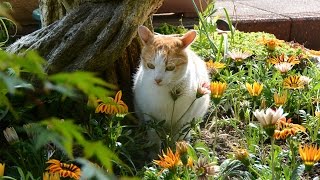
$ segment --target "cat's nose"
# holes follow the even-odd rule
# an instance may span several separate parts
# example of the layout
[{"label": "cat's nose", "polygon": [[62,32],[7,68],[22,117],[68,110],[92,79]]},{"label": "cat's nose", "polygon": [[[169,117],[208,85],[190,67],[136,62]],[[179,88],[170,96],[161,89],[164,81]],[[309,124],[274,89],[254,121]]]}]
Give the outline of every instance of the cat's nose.
[{"label": "cat's nose", "polygon": [[154,79],[157,84],[160,84],[162,81],[162,79]]}]

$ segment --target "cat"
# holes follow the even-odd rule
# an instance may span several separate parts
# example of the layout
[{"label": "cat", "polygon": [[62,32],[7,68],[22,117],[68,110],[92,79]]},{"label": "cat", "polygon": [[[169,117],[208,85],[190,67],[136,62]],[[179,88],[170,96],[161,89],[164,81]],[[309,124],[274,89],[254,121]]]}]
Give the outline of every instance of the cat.
[{"label": "cat", "polygon": [[[208,93],[199,98],[196,97],[198,86],[210,82],[208,72],[205,63],[188,47],[194,40],[196,36],[196,31],[192,30],[180,37],[173,35],[154,35],[146,26],[138,26],[138,34],[143,44],[140,62],[137,72],[134,76],[134,85],[133,87],[135,111],[139,119],[143,122],[152,120],[153,118],[159,121],[165,120],[164,126],[168,134],[171,134],[175,140],[181,139],[179,132],[185,124],[190,123],[193,118],[202,118],[209,107],[210,97]],[[160,140],[156,133],[152,130],[148,132],[149,139],[159,146]]]}]

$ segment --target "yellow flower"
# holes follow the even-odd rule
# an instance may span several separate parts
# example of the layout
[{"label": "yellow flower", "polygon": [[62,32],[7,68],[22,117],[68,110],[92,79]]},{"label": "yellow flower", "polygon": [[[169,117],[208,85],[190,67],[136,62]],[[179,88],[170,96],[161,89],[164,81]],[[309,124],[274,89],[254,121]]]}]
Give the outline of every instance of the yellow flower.
[{"label": "yellow flower", "polygon": [[190,156],[188,159],[187,167],[193,168],[194,165],[193,160]]},{"label": "yellow flower", "polygon": [[286,103],[287,99],[287,93],[286,91],[282,94],[274,93],[274,99],[275,105],[279,107],[280,106],[282,106]]},{"label": "yellow flower", "polygon": [[81,172],[80,168],[73,164],[70,164],[62,163],[58,160],[54,159],[52,159],[46,162],[50,164],[49,167],[48,166],[46,170],[47,170],[51,173],[59,173],[60,177],[64,177],[64,178],[68,177],[76,179],[80,179],[81,173]]},{"label": "yellow flower", "polygon": [[118,114],[124,114],[128,113],[128,107],[121,99],[122,95],[122,91],[118,91],[114,99],[110,97],[109,96],[110,102],[109,102],[106,104],[101,102],[103,101],[99,100],[98,100],[100,104],[97,107],[95,111],[97,113],[104,113],[113,115]]},{"label": "yellow flower", "polygon": [[218,69],[221,69],[225,67],[226,65],[223,63],[217,62],[213,62],[213,60],[210,60],[206,62],[206,64],[207,68],[210,73],[216,73]]},{"label": "yellow flower", "polygon": [[248,149],[244,149],[241,148],[237,149],[235,151],[235,157],[236,159],[241,161],[247,158],[248,158],[249,154],[247,150]]},{"label": "yellow flower", "polygon": [[276,47],[281,45],[284,41],[283,40],[279,40],[275,38],[266,39],[264,35],[262,38],[263,39],[258,40],[258,44],[259,43],[266,45],[267,49],[273,51],[274,51]]},{"label": "yellow flower", "polygon": [[6,164],[2,163],[4,164],[0,163],[0,177],[4,175],[5,165]]},{"label": "yellow flower", "polygon": [[270,63],[275,65],[277,64],[284,63],[286,63],[284,62],[289,63],[293,65],[301,63],[300,62],[300,61],[297,57],[293,56],[291,56],[289,57],[283,54],[282,54],[279,56],[275,57],[268,60],[269,62]]},{"label": "yellow flower", "polygon": [[60,177],[59,173],[51,173],[45,172],[43,175],[43,180],[60,180]]},{"label": "yellow flower", "polygon": [[227,85],[227,84],[223,82],[214,81],[216,82],[211,82],[210,86],[211,94],[213,98],[221,98],[224,93],[225,89],[226,91]]},{"label": "yellow flower", "polygon": [[314,164],[320,160],[320,148],[319,148],[315,145],[303,145],[305,146],[300,145],[299,148],[299,152],[300,156],[306,167],[310,169]]},{"label": "yellow flower", "polygon": [[315,111],[315,116],[319,118],[320,118],[320,111]]},{"label": "yellow flower", "polygon": [[153,160],[153,163],[163,168],[165,168],[172,169],[181,164],[180,155],[177,151],[174,155],[170,148],[167,149],[167,154],[165,154],[162,150],[162,157],[159,155],[160,160]]},{"label": "yellow flower", "polygon": [[276,126],[277,126],[274,134],[274,138],[277,139],[283,139],[283,140],[290,136],[294,136],[297,132],[305,132],[306,129],[303,126],[296,124],[291,123],[291,119],[290,119],[283,118],[279,119]]},{"label": "yellow flower", "polygon": [[304,82],[300,80],[300,76],[292,75],[294,76],[290,76],[284,79],[283,84],[284,88],[289,89],[299,89],[304,88]]},{"label": "yellow flower", "polygon": [[261,93],[263,88],[263,84],[260,84],[256,82],[254,82],[253,85],[252,85],[248,83],[246,83],[246,87],[248,91],[251,96],[259,96]]}]

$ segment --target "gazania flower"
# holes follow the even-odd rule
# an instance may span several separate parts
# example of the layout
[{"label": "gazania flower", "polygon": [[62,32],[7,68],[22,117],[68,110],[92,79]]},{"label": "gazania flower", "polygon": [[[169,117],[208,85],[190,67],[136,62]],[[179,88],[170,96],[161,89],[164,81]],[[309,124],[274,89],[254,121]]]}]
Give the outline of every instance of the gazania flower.
[{"label": "gazania flower", "polygon": [[303,145],[305,146],[300,145],[299,148],[299,152],[300,156],[306,167],[306,169],[308,169],[310,170],[314,164],[318,162],[320,159],[320,148],[315,145]]},{"label": "gazania flower", "polygon": [[160,160],[153,160],[153,163],[165,169],[165,168],[172,169],[176,167],[181,164],[180,155],[178,152],[175,153],[175,155],[169,147],[167,150],[167,153],[164,153],[162,150],[162,157],[159,155]]},{"label": "gazania flower", "polygon": [[195,165],[196,172],[198,179],[199,180],[207,180],[209,176],[213,176],[216,173],[217,169],[214,165],[213,163],[209,163],[207,158],[200,157]]},{"label": "gazania flower", "polygon": [[260,110],[258,109],[253,112],[254,115],[258,120],[269,136],[273,136],[275,128],[275,126],[277,122],[280,118],[284,118],[287,114],[288,113],[284,113],[282,107],[277,108],[279,109],[274,110],[270,108],[269,107],[266,111],[264,110]]},{"label": "gazania flower", "polygon": [[208,82],[203,82],[205,83],[200,83],[198,87],[196,97],[199,98],[203,96],[204,95],[209,94],[211,93],[210,88],[210,83]]},{"label": "gazania flower", "polygon": [[266,45],[267,49],[273,51],[274,51],[276,47],[281,46],[281,45],[284,41],[283,40],[279,40],[275,38],[272,38],[266,39],[264,35],[262,38],[263,39],[258,40],[258,44],[259,43]]},{"label": "gazania flower", "polygon": [[183,165],[187,165],[188,163],[189,158],[188,155],[187,150],[188,152],[188,143],[185,141],[178,141],[180,142],[176,142],[176,151],[180,156],[181,161]]},{"label": "gazania flower", "polygon": [[250,164],[249,155],[249,154],[247,150],[248,149],[238,148],[234,150],[234,155],[235,159],[239,160],[240,161],[245,165],[247,166]]},{"label": "gazania flower", "polygon": [[311,81],[313,79],[306,76],[300,76],[300,82],[301,80],[303,84],[306,85],[308,85]]},{"label": "gazania flower", "polygon": [[282,118],[277,122],[276,129],[274,134],[274,138],[277,139],[283,139],[283,140],[290,136],[294,136],[296,133],[301,132],[305,132],[306,129],[302,126],[298,124],[295,124],[291,123],[291,119]]},{"label": "gazania flower", "polygon": [[275,64],[274,66],[276,69],[282,73],[286,73],[290,70],[292,69],[293,65],[293,64],[286,62],[281,62],[283,63]]},{"label": "gazania flower", "polygon": [[215,82],[211,82],[210,86],[211,94],[212,97],[217,100],[220,100],[225,91],[227,87],[227,84],[223,82],[224,83],[216,81]]},{"label": "gazania flower", "polygon": [[299,89],[304,88],[304,81],[303,83],[300,79],[300,76],[294,75],[292,76],[290,76],[284,79],[283,84],[284,88],[289,89]]},{"label": "gazania flower", "polygon": [[0,177],[4,175],[5,165],[6,164],[2,163],[4,164],[0,163]]},{"label": "gazania flower", "polygon": [[285,63],[285,62],[289,63],[293,65],[301,63],[300,62],[300,61],[297,57],[293,56],[291,56],[289,57],[284,54],[280,54],[282,55],[275,57],[268,60],[269,62],[270,63],[276,65],[276,64]]},{"label": "gazania flower", "polygon": [[238,49],[237,50],[233,50],[228,52],[228,56],[236,62],[241,62],[247,58],[251,56],[251,54],[247,52],[244,52]]},{"label": "gazania flower", "polygon": [[280,106],[282,106],[286,103],[287,99],[287,93],[286,91],[282,94],[274,93],[274,99],[275,105],[279,107]]},{"label": "gazania flower", "polygon": [[246,83],[246,87],[250,95],[254,97],[254,96],[258,96],[260,95],[263,88],[263,84],[260,84],[256,82],[254,82],[253,85],[252,85],[248,83]]},{"label": "gazania flower", "polygon": [[206,64],[207,68],[210,73],[217,73],[217,70],[220,69],[224,68],[226,65],[223,63],[217,62],[213,62],[213,60],[210,60],[206,62]]},{"label": "gazania flower", "polygon": [[97,107],[95,111],[97,113],[104,113],[113,115],[118,114],[126,114],[128,111],[128,107],[121,99],[122,95],[122,91],[118,91],[114,99],[110,97],[109,98],[110,102],[106,103],[106,104],[99,100],[97,101],[100,103]]},{"label": "gazania flower", "polygon": [[50,160],[46,162],[50,164],[47,168],[46,170],[47,170],[51,173],[59,173],[60,177],[64,177],[64,178],[68,177],[76,179],[80,179],[81,173],[81,172],[80,168],[73,164],[62,163],[58,160],[54,159],[50,159]]},{"label": "gazania flower", "polygon": [[43,175],[43,180],[60,180],[60,177],[59,173],[51,173],[45,172]]},{"label": "gazania flower", "polygon": [[3,132],[5,139],[6,137],[7,142],[12,143],[19,141],[19,137],[18,137],[17,133],[13,127],[10,127],[6,128]]},{"label": "gazania flower", "polygon": [[186,166],[192,168],[193,168],[194,164],[193,160],[190,156],[188,159],[188,162]]}]

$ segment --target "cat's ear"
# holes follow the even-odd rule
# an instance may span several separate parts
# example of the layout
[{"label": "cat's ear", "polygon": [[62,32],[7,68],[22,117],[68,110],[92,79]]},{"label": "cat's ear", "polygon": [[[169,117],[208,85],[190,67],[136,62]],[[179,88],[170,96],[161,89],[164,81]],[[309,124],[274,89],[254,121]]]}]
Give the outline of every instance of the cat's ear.
[{"label": "cat's ear", "polygon": [[182,48],[185,48],[189,46],[194,40],[196,36],[196,31],[192,30],[193,31],[189,31],[181,37],[182,45],[183,43]]},{"label": "cat's ear", "polygon": [[139,36],[144,44],[147,44],[153,41],[154,37],[153,33],[146,27],[141,25],[141,26],[138,27],[138,32]]}]

